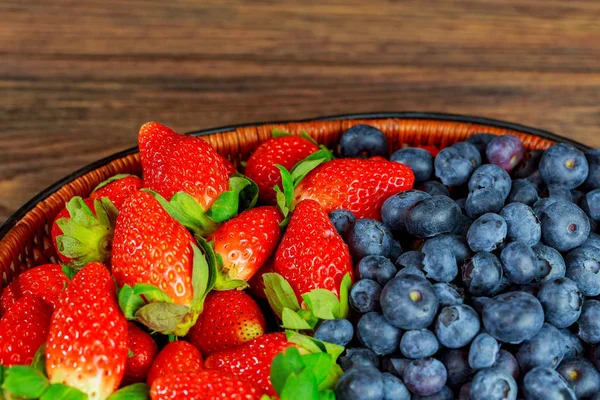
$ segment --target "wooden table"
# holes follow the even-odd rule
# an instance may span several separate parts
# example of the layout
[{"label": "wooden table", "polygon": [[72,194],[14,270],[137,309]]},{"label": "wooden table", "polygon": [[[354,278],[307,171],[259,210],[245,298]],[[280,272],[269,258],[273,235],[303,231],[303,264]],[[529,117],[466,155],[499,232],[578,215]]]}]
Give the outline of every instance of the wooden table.
[{"label": "wooden table", "polygon": [[246,122],[302,118],[353,112],[415,110],[470,114],[508,120],[545,129],[600,147],[600,2],[595,0],[551,1],[500,0],[444,1],[429,0],[373,1],[209,0],[196,1],[86,0],[3,0],[0,9],[0,222],[37,192],[68,173],[92,161],[135,144],[138,126],[149,120],[158,120],[180,131]]}]

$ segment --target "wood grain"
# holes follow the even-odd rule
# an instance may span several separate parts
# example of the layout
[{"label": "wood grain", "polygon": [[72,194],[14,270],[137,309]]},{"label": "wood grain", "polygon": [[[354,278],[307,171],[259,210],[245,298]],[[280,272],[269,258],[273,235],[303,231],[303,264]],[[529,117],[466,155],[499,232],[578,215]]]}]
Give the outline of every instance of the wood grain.
[{"label": "wood grain", "polygon": [[68,173],[96,159],[136,144],[137,129],[145,121],[157,120],[182,131],[246,122],[303,118],[351,112],[418,110],[469,114],[508,120],[549,130],[600,147],[600,2],[595,0],[555,1],[492,0],[312,1],[271,0],[149,1],[4,0],[0,5],[0,215],[0,222],[37,192]]}]

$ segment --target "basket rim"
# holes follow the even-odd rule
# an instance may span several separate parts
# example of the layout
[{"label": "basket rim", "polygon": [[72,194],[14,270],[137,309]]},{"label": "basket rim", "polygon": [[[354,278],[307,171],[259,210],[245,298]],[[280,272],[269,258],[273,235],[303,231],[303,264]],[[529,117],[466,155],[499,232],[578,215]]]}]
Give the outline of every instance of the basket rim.
[{"label": "basket rim", "polygon": [[[567,143],[583,151],[588,151],[592,148],[584,144],[548,131],[516,123],[483,117],[457,114],[430,112],[417,112],[413,111],[397,112],[374,112],[332,115],[296,120],[284,120],[261,122],[255,122],[223,126],[219,127],[192,131],[185,133],[196,136],[201,136],[231,131],[241,128],[271,124],[298,123],[314,121],[343,120],[358,119],[362,120],[391,118],[400,119],[416,119],[481,124],[518,131],[558,142]],[[63,186],[86,174],[111,162],[138,152],[138,147],[134,146],[95,161],[80,168],[55,182],[34,196],[9,217],[0,227],[0,240],[30,211],[40,202],[44,200]]]}]

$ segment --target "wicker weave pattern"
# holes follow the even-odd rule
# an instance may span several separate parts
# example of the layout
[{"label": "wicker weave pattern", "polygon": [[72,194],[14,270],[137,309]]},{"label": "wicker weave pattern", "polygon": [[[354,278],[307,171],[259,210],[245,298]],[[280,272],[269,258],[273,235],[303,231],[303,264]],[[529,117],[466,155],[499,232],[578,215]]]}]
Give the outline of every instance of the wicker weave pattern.
[{"label": "wicker weave pattern", "polygon": [[[442,148],[464,139],[478,132],[486,132],[498,134],[512,134],[518,136],[528,149],[546,149],[554,143],[550,140],[516,131],[478,124],[459,122],[430,120],[385,118],[387,119],[351,120],[336,120],[281,124],[268,124],[239,128],[233,131],[209,135],[204,137],[221,155],[229,157],[237,165],[248,157],[260,143],[271,137],[274,128],[295,134],[299,134],[304,130],[320,143],[330,147],[336,146],[342,133],[354,125],[364,123],[375,126],[385,133],[389,140],[391,150],[395,150],[405,145],[431,145]],[[96,185],[109,177],[119,173],[128,173],[141,174],[139,153],[116,160],[85,175],[66,185],[43,201],[21,219],[0,242],[0,265],[2,272],[0,287],[6,284],[25,269],[57,260],[50,238],[49,230],[55,217],[69,199],[74,196],[87,196]]]}]

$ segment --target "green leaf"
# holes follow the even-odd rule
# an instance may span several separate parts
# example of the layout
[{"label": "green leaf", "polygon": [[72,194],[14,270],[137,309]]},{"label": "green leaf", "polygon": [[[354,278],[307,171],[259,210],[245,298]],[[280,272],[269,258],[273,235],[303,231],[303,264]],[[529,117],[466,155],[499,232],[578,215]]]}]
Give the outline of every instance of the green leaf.
[{"label": "green leaf", "polygon": [[335,363],[332,356],[328,354],[324,353],[313,353],[302,356],[302,360],[304,363],[306,368],[311,370],[316,379],[317,385],[326,380],[330,373],[331,368]]},{"label": "green leaf", "polygon": [[152,330],[163,334],[167,334],[175,332],[178,326],[184,319],[190,310],[188,306],[182,305],[154,302],[141,307],[135,314],[135,319],[137,320]]},{"label": "green leaf", "polygon": [[124,387],[110,395],[106,400],[144,400],[148,399],[150,395],[149,393],[150,389],[148,385],[144,383],[137,383]]},{"label": "green leaf", "polygon": [[135,319],[135,314],[139,309],[145,305],[144,301],[139,295],[135,294],[133,288],[126,284],[119,290],[118,299],[119,305],[124,315],[128,319]]},{"label": "green leaf", "polygon": [[294,186],[292,178],[289,171],[284,167],[278,164],[274,164],[280,171],[282,179],[282,185],[283,193],[285,197],[285,204],[288,209],[292,205],[294,190]]},{"label": "green leaf", "polygon": [[336,319],[339,312],[340,303],[336,295],[330,291],[325,289],[313,289],[313,290],[302,295],[304,301],[313,314],[318,318],[327,320]]},{"label": "green leaf", "polygon": [[[289,212],[290,210],[287,204],[286,203],[286,199],[285,195],[278,186],[274,186],[273,188],[276,193],[276,200],[277,206],[280,211],[284,217],[284,221],[288,219]],[[284,227],[285,225],[280,224],[281,227]]]},{"label": "green leaf", "polygon": [[316,339],[312,337],[307,336],[291,330],[286,330],[286,336],[288,341],[296,344],[302,347],[311,353],[322,352],[326,353],[332,356],[334,361],[337,361],[338,357],[342,354],[345,349],[344,347],[335,344],[322,341]]},{"label": "green leaf", "polygon": [[299,374],[291,374],[288,378],[280,397],[281,400],[294,400],[298,399],[309,400],[318,400],[319,396],[318,385],[315,377],[311,370],[305,369]]},{"label": "green leaf", "polygon": [[280,275],[276,273],[263,273],[263,279],[265,286],[265,293],[271,308],[281,321],[282,317],[283,309],[287,308],[293,311],[297,311],[301,308],[294,292],[289,283]]},{"label": "green leaf", "polygon": [[349,273],[346,273],[343,278],[340,285],[339,309],[337,317],[340,318],[346,318],[349,313],[349,293],[351,289],[352,284],[352,280]]},{"label": "green leaf", "polygon": [[142,296],[148,302],[156,302],[173,303],[173,300],[161,289],[151,284],[144,283],[140,283],[133,286],[133,292],[135,295]]},{"label": "green leaf", "polygon": [[2,393],[1,388],[4,381],[5,371],[8,368],[0,364],[0,394]]},{"label": "green leaf", "polygon": [[312,143],[313,144],[317,146],[319,146],[318,142],[307,133],[306,130],[302,130],[300,136],[305,139]]},{"label": "green leaf", "polygon": [[130,349],[128,349],[128,358],[131,358],[135,356],[135,353]]},{"label": "green leaf", "polygon": [[284,308],[282,314],[282,327],[286,329],[303,330],[309,330],[313,328],[299,315],[294,311],[293,311],[288,308]]},{"label": "green leaf", "polygon": [[201,313],[203,309],[204,300],[209,292],[212,288],[212,286],[208,287],[212,283],[214,287],[214,279],[211,283],[211,269],[208,263],[207,258],[203,252],[193,243],[191,243],[193,251],[193,262],[192,279],[193,297],[191,305],[191,309]]},{"label": "green leaf", "polygon": [[115,181],[125,178],[126,177],[133,176],[135,175],[127,174],[117,174],[107,179],[99,184],[93,189],[92,193],[109,184]]},{"label": "green leaf", "polygon": [[335,387],[340,378],[343,374],[343,371],[339,365],[333,362],[329,371],[325,379],[319,383],[319,391],[327,390],[331,390],[335,389]]},{"label": "green leaf", "polygon": [[272,133],[272,137],[276,138],[277,137],[281,137],[292,136],[290,133],[280,130],[276,128],[273,128]]},{"label": "green leaf", "polygon": [[276,392],[281,393],[290,374],[294,373],[299,374],[304,367],[304,364],[301,356],[297,348],[293,347],[289,347],[286,351],[275,356],[271,364],[270,373],[271,382]]},{"label": "green leaf", "polygon": [[319,400],[336,400],[336,398],[335,394],[333,390],[327,390],[319,392]]},{"label": "green leaf", "polygon": [[244,210],[253,208],[256,204],[258,200],[259,190],[258,185],[254,181],[247,177],[238,173],[237,172],[234,176],[242,177],[248,181],[249,185],[245,186],[240,193],[239,204],[239,209]]},{"label": "green leaf", "polygon": [[212,205],[207,214],[214,222],[223,222],[238,214],[239,207],[239,201],[240,195],[243,189],[252,183],[250,180],[242,176],[234,176],[229,179],[229,191],[222,193]]},{"label": "green leaf", "polygon": [[40,400],[88,400],[88,395],[75,388],[66,385],[60,384],[51,384],[41,397]]},{"label": "green leaf", "polygon": [[32,367],[38,370],[47,377],[46,366],[46,343],[43,343],[38,349],[35,354],[31,364]]},{"label": "green leaf", "polygon": [[297,311],[298,315],[304,319],[311,327],[313,330],[319,321],[319,318],[314,315],[310,310],[302,309],[301,309]]},{"label": "green leaf", "polygon": [[40,397],[49,386],[48,380],[44,374],[37,369],[30,366],[12,366],[5,371],[5,376],[2,388],[13,395],[36,399]]},{"label": "green leaf", "polygon": [[77,271],[74,269],[66,265],[62,265],[62,272],[66,275],[69,280],[72,280],[75,275]]},{"label": "green leaf", "polygon": [[318,158],[314,160],[306,160],[298,164],[294,167],[290,173],[292,179],[294,183],[295,188],[299,182],[311,171],[321,164],[327,161],[325,157],[321,158]]}]

